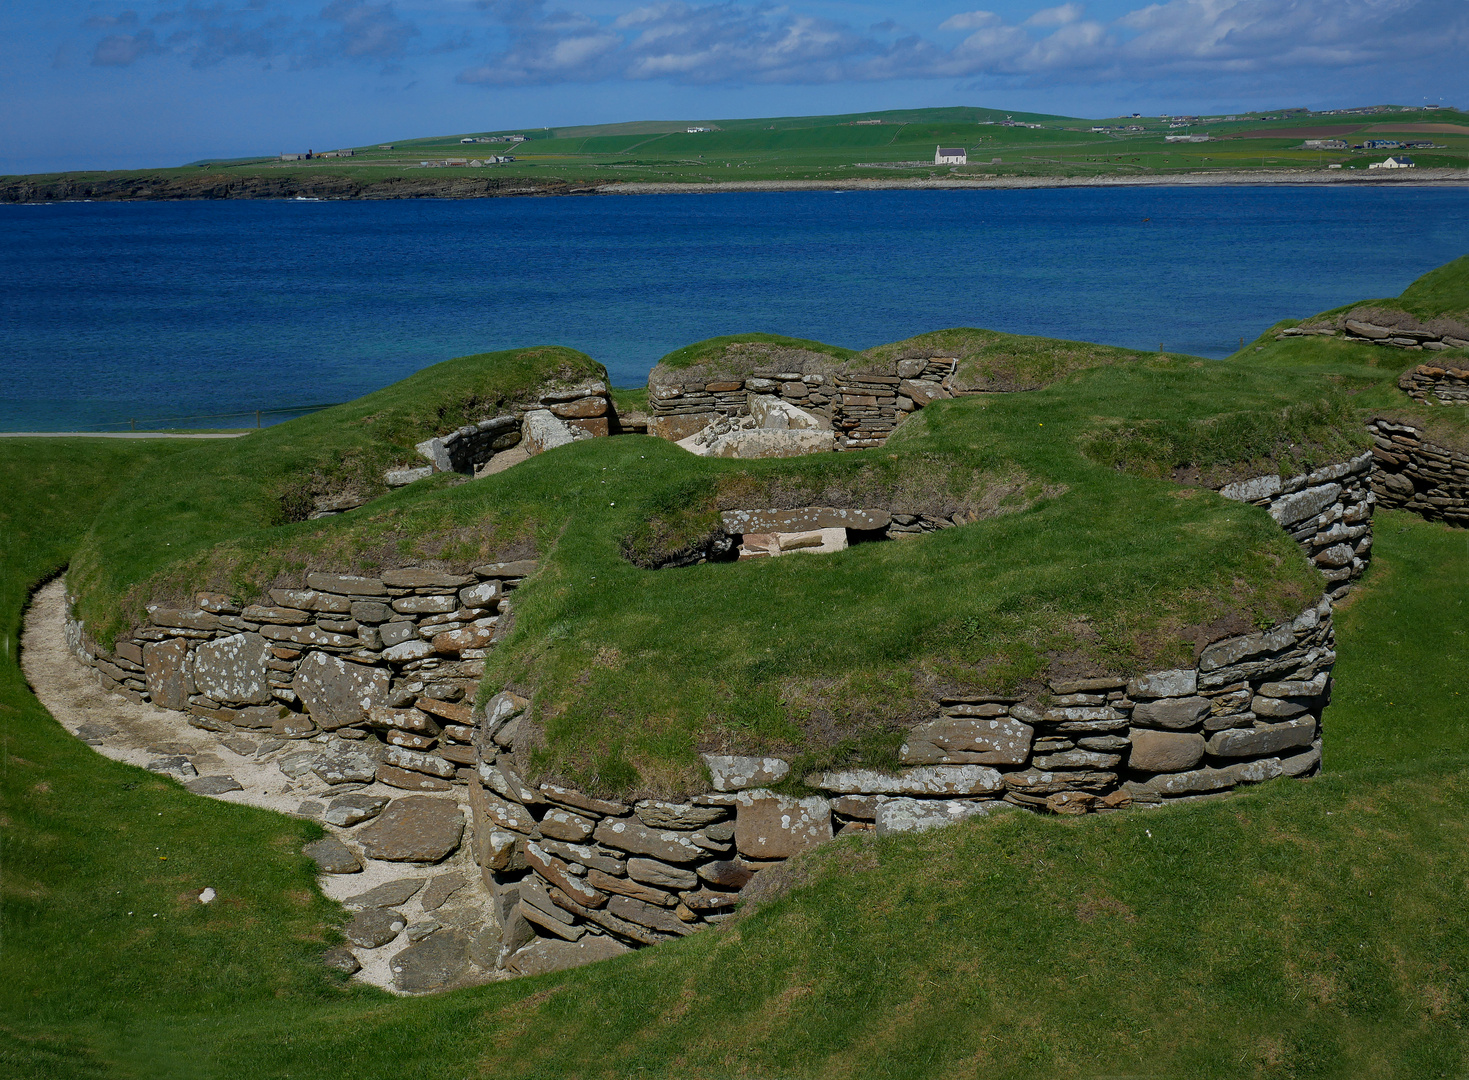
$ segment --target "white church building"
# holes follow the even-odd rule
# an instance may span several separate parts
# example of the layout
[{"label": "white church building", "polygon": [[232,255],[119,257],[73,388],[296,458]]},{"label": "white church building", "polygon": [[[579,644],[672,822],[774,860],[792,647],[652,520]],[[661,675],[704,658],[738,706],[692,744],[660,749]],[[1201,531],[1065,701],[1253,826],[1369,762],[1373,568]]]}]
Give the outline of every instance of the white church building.
[{"label": "white church building", "polygon": [[937,147],[934,161],[934,165],[967,165],[967,152],[965,148],[951,148]]}]

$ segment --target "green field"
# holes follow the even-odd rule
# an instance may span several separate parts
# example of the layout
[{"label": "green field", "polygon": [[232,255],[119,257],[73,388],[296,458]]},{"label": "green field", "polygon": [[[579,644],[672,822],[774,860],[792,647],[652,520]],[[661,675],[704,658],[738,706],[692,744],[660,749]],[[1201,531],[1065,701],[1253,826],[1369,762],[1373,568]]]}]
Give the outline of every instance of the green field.
[{"label": "green field", "polygon": [[[692,183],[763,181],[964,178],[1163,176],[1210,171],[1363,169],[1393,153],[1409,153],[1421,167],[1469,168],[1469,115],[1455,110],[1390,109],[1359,115],[1289,111],[1202,118],[1189,122],[1151,117],[1091,119],[957,107],[830,116],[671,122],[635,122],[584,127],[470,133],[400,140],[355,148],[355,157],[292,162],[262,159],[203,162],[177,169],[0,177],[0,185],[95,182],[105,179],[195,180],[203,168],[213,176],[285,181],[350,181],[363,186],[405,180],[450,184],[457,180],[491,179],[500,184],[599,185],[627,182]],[[1433,142],[1433,150],[1303,150],[1307,137],[1338,137],[1356,147],[1371,139]],[[966,148],[970,164],[960,167],[932,165],[937,145]],[[453,158],[476,160],[493,155],[514,155],[514,163],[476,167],[426,168]],[[461,139],[524,135],[523,143],[461,143]],[[1207,143],[1167,143],[1166,135],[1209,133]],[[1443,127],[1438,131],[1412,130],[1425,125]],[[690,134],[690,126],[713,129]]]},{"label": "green field", "polygon": [[[1325,719],[1326,771],[1309,781],[1278,780],[1223,800],[1067,820],[1014,812],[913,837],[844,837],[804,857],[730,925],[577,971],[406,1000],[338,979],[318,962],[344,914],[318,892],[301,846],[318,832],[307,822],[191,796],[172,781],[103,758],[68,735],[38,704],[16,665],[19,620],[30,589],[69,564],[93,626],[119,629],[156,590],[219,584],[241,597],[312,559],[343,568],[436,557],[449,564],[534,548],[543,568],[519,593],[517,631],[496,653],[484,690],[510,679],[535,692],[549,742],[539,768],[603,790],[675,790],[689,781],[692,744],[706,731],[823,760],[882,760],[892,747],[880,718],[918,677],[988,685],[1022,682],[1063,655],[1124,672],[1191,648],[1194,621],[1233,617],[1263,625],[1320,591],[1320,580],[1262,511],[1222,501],[1191,477],[1305,467],[1356,447],[1368,412],[1432,413],[1395,390],[1396,373],[1419,355],[1323,338],[1260,339],[1223,363],[956,329],[945,332],[971,376],[1043,384],[1033,392],[962,399],[924,409],[884,449],[774,462],[709,461],[640,435],[580,442],[478,482],[439,477],[323,522],[280,517],[296,475],[350,485],[405,453],[420,425],[450,425],[481,401],[508,402],[549,373],[584,374],[593,362],[569,351],[521,351],[456,360],[361,400],[237,440],[217,443],[4,440],[0,459],[0,1075],[33,1078],[459,1078],[1440,1077],[1469,1070],[1469,908],[1469,724],[1465,721],[1469,534],[1400,513],[1378,513],[1373,566],[1338,615],[1336,685]],[[651,522],[695,533],[721,499],[820,486],[823,492],[876,491],[943,500],[1004,488],[1000,514],[943,533],[806,560],[637,570],[617,546]],[[1386,302],[1432,314],[1469,308],[1469,259],[1461,259]],[[719,342],[689,348],[684,361],[717,359]],[[192,898],[206,884],[220,894],[208,908]]]}]

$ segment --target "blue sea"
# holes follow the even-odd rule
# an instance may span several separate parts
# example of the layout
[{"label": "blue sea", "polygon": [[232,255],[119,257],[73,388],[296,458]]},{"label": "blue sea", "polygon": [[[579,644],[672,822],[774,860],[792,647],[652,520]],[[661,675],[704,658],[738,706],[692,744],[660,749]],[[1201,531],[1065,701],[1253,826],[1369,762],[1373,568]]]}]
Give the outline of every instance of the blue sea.
[{"label": "blue sea", "polygon": [[256,201],[0,206],[0,430],[116,430],[130,425],[241,426],[266,411],[349,400],[438,361],[469,353],[549,342],[581,349],[607,365],[616,386],[640,385],[657,359],[674,348],[714,335],[760,330],[862,348],[957,324],[1221,358],[1280,318],[1303,316],[1358,299],[1396,295],[1419,274],[1469,251],[1469,190],[1314,186],[923,192],[784,193],[362,202]]}]

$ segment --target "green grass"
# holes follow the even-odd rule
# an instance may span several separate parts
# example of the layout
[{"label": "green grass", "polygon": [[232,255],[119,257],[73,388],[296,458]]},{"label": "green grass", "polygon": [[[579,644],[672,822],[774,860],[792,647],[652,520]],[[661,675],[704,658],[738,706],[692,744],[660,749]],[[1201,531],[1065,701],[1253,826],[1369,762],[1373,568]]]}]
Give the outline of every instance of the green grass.
[{"label": "green grass", "polygon": [[[20,615],[30,588],[65,565],[99,506],[114,487],[188,455],[180,442],[7,440],[0,453],[0,633],[4,646],[0,661],[0,866],[4,866],[0,910],[5,978],[0,989],[0,1075],[20,1077],[139,1075],[121,1063],[118,1046],[137,1022],[158,1011],[205,1024],[233,1013],[240,999],[286,1003],[305,997],[315,1003],[360,993],[342,989],[314,959],[334,936],[341,909],[315,890],[312,864],[298,853],[302,844],[321,834],[314,824],[240,807],[207,804],[172,782],[101,757],[56,725],[32,695],[17,666]],[[216,889],[222,901],[205,907],[191,897],[206,885]]]},{"label": "green grass", "polygon": [[[1469,116],[1455,110],[1414,111],[1356,117],[1304,116],[1268,121],[1249,116],[1194,125],[1218,138],[1203,144],[1167,144],[1168,121],[1155,117],[1106,120],[1105,124],[1141,129],[1093,132],[1099,121],[1043,114],[1013,114],[1016,122],[1040,127],[1006,127],[1002,111],[962,107],[814,117],[756,118],[694,122],[647,121],[517,132],[529,138],[522,144],[460,145],[460,134],[392,141],[392,151],[362,146],[354,158],[288,162],[257,159],[167,170],[0,177],[0,198],[54,198],[79,197],[74,186],[107,181],[255,177],[320,185],[317,194],[346,198],[359,183],[381,196],[408,184],[483,181],[515,187],[601,184],[623,182],[692,183],[746,181],[1155,175],[1221,170],[1319,170],[1333,163],[1356,168],[1384,158],[1388,152],[1303,150],[1301,137],[1271,138],[1270,133],[1326,125],[1356,127],[1349,141],[1394,133],[1368,131],[1373,124],[1467,123]],[[1469,166],[1469,136],[1461,132],[1424,134],[1445,148],[1434,152],[1412,151],[1423,167]],[[420,161],[508,153],[518,158],[514,163],[477,169],[423,170]],[[930,164],[937,145],[967,147],[973,164],[955,168]],[[690,135],[686,127],[711,125],[719,129]]]},{"label": "green grass", "polygon": [[[108,640],[140,613],[150,591],[164,595],[168,583],[151,577],[159,567],[186,560],[228,538],[253,531],[275,529],[305,519],[317,496],[346,493],[378,498],[388,493],[382,474],[392,465],[422,465],[413,444],[505,410],[546,380],[570,382],[607,377],[602,366],[579,352],[561,347],[541,347],[472,356],[428,367],[374,394],[232,440],[199,442],[188,457],[172,457],[149,468],[138,486],[118,489],[102,513],[102,524],[77,561],[74,580],[89,594],[81,610],[101,640]],[[445,476],[415,484],[415,493],[457,481]]]},{"label": "green grass", "polygon": [[716,374],[725,367],[721,362],[727,360],[729,370],[743,370],[749,367],[749,351],[737,348],[743,345],[771,347],[757,352],[768,353],[773,359],[788,351],[815,353],[830,357],[839,362],[846,361],[857,355],[855,351],[807,339],[800,339],[766,333],[747,333],[712,338],[682,347],[669,353],[658,361],[658,365],[676,370],[698,366],[707,367]]},{"label": "green grass", "polygon": [[[525,543],[542,551],[543,570],[519,595],[517,633],[493,658],[491,678],[535,687],[550,747],[540,764],[605,791],[691,783],[691,746],[704,737],[797,749],[803,763],[891,755],[893,724],[915,686],[1020,680],[1062,654],[1117,667],[1187,647],[1191,622],[1227,614],[1264,624],[1318,590],[1320,583],[1265,514],[1165,478],[1204,459],[1301,467],[1341,455],[1345,420],[1393,403],[1401,354],[1332,340],[1265,338],[1227,364],[1143,353],[1057,367],[1042,390],[944,403],[918,414],[883,451],[769,463],[696,460],[657,440],[632,437],[579,443],[480,482],[408,488],[340,519],[253,528],[200,501],[216,444],[11,440],[0,446],[0,963],[0,1075],[24,1077],[616,1078],[1437,1077],[1469,1069],[1469,916],[1461,897],[1469,872],[1468,533],[1399,513],[1378,514],[1373,566],[1338,616],[1334,699],[1325,716],[1326,772],[1306,782],[1279,780],[1222,801],[1072,820],[1013,813],[916,837],[843,838],[792,864],[734,924],[583,970],[406,1001],[337,981],[316,960],[343,914],[317,892],[301,848],[316,826],[188,795],[177,784],[99,757],[56,726],[31,695],[16,666],[17,629],[26,592],[65,564],[105,558],[132,527],[157,530],[107,574],[185,585],[228,573],[245,589],[304,558],[393,559]],[[761,498],[840,499],[875,494],[932,507],[969,500],[1012,512],[909,542],[859,546],[829,558],[641,572],[621,558],[617,543],[651,520],[678,521]],[[275,453],[338,452],[326,416],[306,419]],[[149,490],[150,519],[121,511],[118,492]],[[256,471],[276,468],[269,452],[241,441]],[[188,896],[206,884],[221,894],[207,909]],[[1018,338],[1005,346],[1026,357],[1047,347]]]},{"label": "green grass", "polygon": [[[313,831],[304,823],[190,796],[172,783],[103,759],[62,733],[23,687],[10,649],[0,660],[0,727],[3,733],[5,987],[0,992],[0,1074],[31,1078],[535,1078],[667,1078],[1232,1077],[1435,1077],[1464,1071],[1469,919],[1460,896],[1469,868],[1469,777],[1462,704],[1469,653],[1459,626],[1469,594],[1467,534],[1398,514],[1381,515],[1374,568],[1338,622],[1338,685],[1326,719],[1328,772],[1308,782],[1277,781],[1227,801],[1073,821],[1018,814],[912,838],[841,840],[795,866],[791,890],[729,927],[579,971],[406,1001],[334,983],[313,961],[335,918],[295,850]],[[13,644],[23,590],[63,562],[90,520],[103,485],[170,452],[151,446],[51,446],[5,446],[4,623]],[[208,910],[177,897],[207,882],[221,893]]]}]

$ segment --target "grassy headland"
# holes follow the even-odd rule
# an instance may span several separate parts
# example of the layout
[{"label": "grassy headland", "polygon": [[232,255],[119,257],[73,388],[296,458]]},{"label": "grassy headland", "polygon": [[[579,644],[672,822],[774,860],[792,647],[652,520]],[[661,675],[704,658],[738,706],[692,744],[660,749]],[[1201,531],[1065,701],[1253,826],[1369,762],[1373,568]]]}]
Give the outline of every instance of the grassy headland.
[{"label": "grassy headland", "polygon": [[[353,156],[294,161],[268,159],[204,162],[174,169],[0,177],[0,202],[135,198],[403,198],[585,193],[635,184],[707,186],[720,183],[889,182],[971,181],[976,184],[1015,182],[1108,182],[1208,175],[1323,173],[1335,164],[1347,177],[1398,150],[1363,148],[1368,140],[1427,141],[1434,147],[1408,151],[1423,170],[1469,167],[1469,115],[1453,110],[1384,109],[1317,115],[1304,110],[1196,118],[1121,117],[1097,120],[962,107],[843,115],[683,122],[649,122],[436,136],[354,148]],[[970,164],[958,168],[932,164],[937,145],[966,148]],[[1342,139],[1347,150],[1306,149],[1306,139]],[[1208,133],[1209,142],[1168,142],[1168,136]],[[472,141],[513,136],[526,140],[518,143]],[[484,163],[495,155],[515,157],[507,164]],[[1376,174],[1375,180],[1400,179],[1413,174]]]}]

